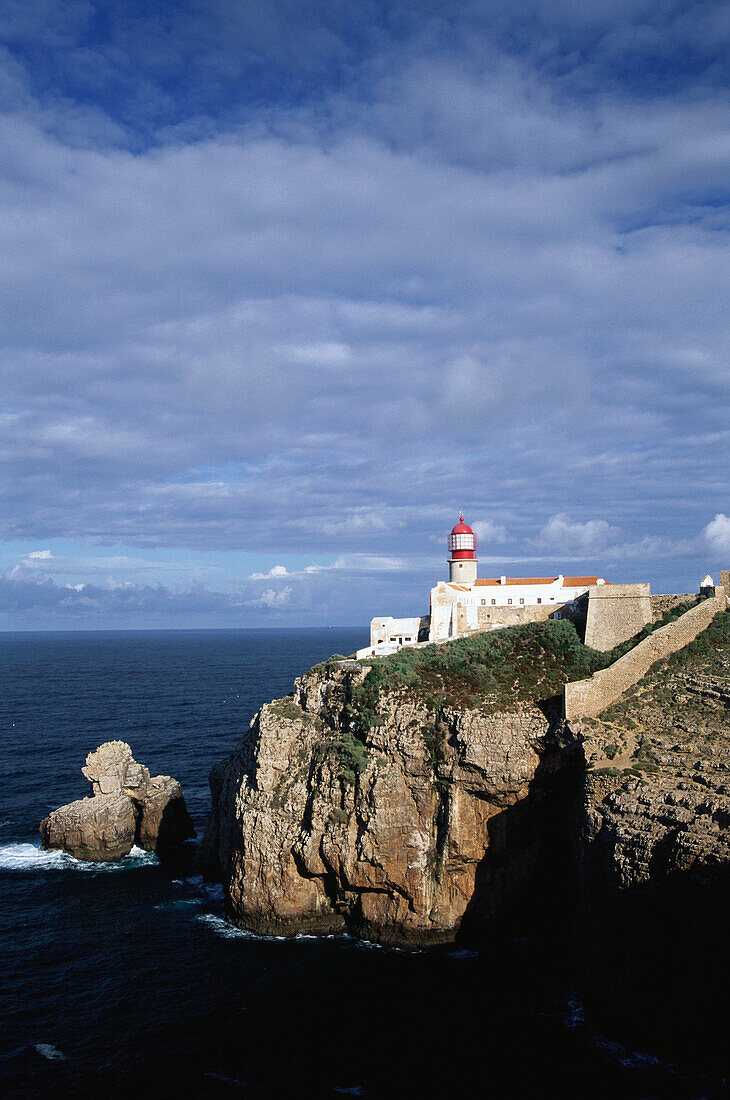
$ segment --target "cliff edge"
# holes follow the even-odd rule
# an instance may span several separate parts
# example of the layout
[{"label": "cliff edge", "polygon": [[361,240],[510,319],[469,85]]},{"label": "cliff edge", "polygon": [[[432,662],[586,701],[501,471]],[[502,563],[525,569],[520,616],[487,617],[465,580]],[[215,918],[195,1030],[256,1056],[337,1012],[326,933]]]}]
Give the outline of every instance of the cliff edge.
[{"label": "cliff edge", "polygon": [[[723,1018],[715,1012],[730,979],[726,923],[730,886],[730,610],[719,610],[689,643],[660,660],[599,715],[564,717],[564,687],[618,662],[652,627],[607,655],[586,648],[567,620],[525,625],[362,663],[333,658],[296,680],[294,694],[261,707],[233,754],[211,773],[212,806],[202,850],[206,871],[224,883],[229,920],[262,934],[345,932],[390,944],[421,945],[526,932],[572,963],[592,1018],[618,1036],[667,1052],[714,1057],[724,1048]],[[684,613],[697,618],[695,606],[670,612],[681,639]]]},{"label": "cliff edge", "polygon": [[383,942],[422,944],[453,940],[460,930],[508,918],[529,903],[557,827],[555,809],[576,758],[557,701],[563,682],[591,673],[604,658],[581,645],[572,625],[566,621],[533,624],[379,659],[371,667],[348,661],[329,661],[296,680],[294,695],[263,706],[231,757],[215,768],[211,776],[212,810],[202,848],[208,872],[224,881],[229,919],[247,928],[268,933],[348,931]]},{"label": "cliff edge", "polygon": [[725,1019],[716,1007],[725,1000],[730,971],[727,925],[730,882],[730,611],[723,611],[688,645],[655,665],[620,700],[595,717],[570,723],[580,740],[587,767],[582,780],[581,811],[576,826],[578,895],[575,923],[580,980],[590,1012],[616,1034],[624,1033],[670,1053],[677,1049],[695,1051],[702,1057],[725,1048]]}]

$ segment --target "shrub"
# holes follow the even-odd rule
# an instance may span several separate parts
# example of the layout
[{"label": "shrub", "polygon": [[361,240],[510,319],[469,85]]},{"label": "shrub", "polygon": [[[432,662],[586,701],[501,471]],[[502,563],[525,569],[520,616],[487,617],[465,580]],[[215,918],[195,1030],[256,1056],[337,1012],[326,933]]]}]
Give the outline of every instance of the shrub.
[{"label": "shrub", "polygon": [[290,720],[296,720],[301,718],[303,713],[301,709],[295,702],[292,696],[288,695],[283,698],[273,701],[270,705],[274,710],[277,715]]},{"label": "shrub", "polygon": [[549,620],[501,629],[419,649],[405,648],[391,655],[373,660],[370,672],[354,691],[353,707],[356,725],[362,738],[377,724],[380,694],[402,691],[418,697],[430,709],[439,712],[446,706],[478,708],[487,713],[507,708],[522,701],[548,699],[557,696],[566,682],[584,678],[610,663],[610,655],[597,652],[581,643],[574,625],[568,620]]},{"label": "shrub", "polygon": [[340,767],[339,778],[353,786],[358,775],[365,770],[370,762],[370,755],[366,746],[356,735],[347,731],[341,731],[333,741],[333,746],[339,761]]}]

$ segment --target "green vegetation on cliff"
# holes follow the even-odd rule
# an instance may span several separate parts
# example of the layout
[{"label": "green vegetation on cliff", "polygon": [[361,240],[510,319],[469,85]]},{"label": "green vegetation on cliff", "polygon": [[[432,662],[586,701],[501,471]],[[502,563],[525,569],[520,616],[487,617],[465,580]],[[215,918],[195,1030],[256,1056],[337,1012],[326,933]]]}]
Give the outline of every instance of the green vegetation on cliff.
[{"label": "green vegetation on cliff", "polygon": [[355,693],[355,706],[362,726],[367,729],[378,723],[378,699],[381,693],[406,691],[425,699],[437,710],[444,706],[469,707],[490,712],[509,709],[522,702],[547,700],[559,694],[565,682],[584,678],[611,662],[612,655],[592,650],[581,642],[573,624],[567,620],[551,620],[543,622],[520,625],[421,648],[405,648],[392,655],[375,660],[369,673]]},{"label": "green vegetation on cliff", "polygon": [[566,683],[586,678],[612,664],[654,631],[672,622],[697,601],[691,601],[664,614],[658,621],[646,625],[639,633],[608,652],[600,652],[583,645],[573,623],[566,619],[524,624],[460,638],[446,643],[419,648],[404,648],[391,655],[375,659],[368,675],[355,692],[355,707],[358,725],[363,732],[379,723],[378,700],[380,694],[405,690],[428,700],[437,712],[445,706],[469,707],[487,712],[508,710],[521,703],[546,701],[558,695]]},{"label": "green vegetation on cliff", "polygon": [[595,717],[582,721],[589,761],[595,775],[606,774],[607,760],[613,769],[619,764],[619,773],[629,777],[659,772],[664,778],[671,777],[705,783],[701,773],[726,772],[728,764],[727,751],[730,720],[730,610],[716,615],[705,630],[680,650],[656,662],[645,675],[618,700]]}]

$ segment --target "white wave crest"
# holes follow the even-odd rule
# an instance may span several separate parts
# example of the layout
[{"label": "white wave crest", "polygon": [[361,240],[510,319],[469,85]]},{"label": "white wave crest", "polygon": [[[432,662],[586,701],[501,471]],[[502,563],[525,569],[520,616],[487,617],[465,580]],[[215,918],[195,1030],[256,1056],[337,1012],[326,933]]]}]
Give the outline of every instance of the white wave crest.
[{"label": "white wave crest", "polygon": [[273,937],[260,937],[251,932],[240,929],[230,923],[223,918],[214,914],[199,914],[196,919],[209,927],[215,932],[225,938],[264,939],[275,938]]},{"label": "white wave crest", "polygon": [[125,870],[157,863],[157,856],[152,852],[147,852],[137,846],[133,847],[129,855],[120,861],[104,863],[97,863],[80,860],[58,850],[44,850],[32,843],[17,843],[0,846],[0,871],[23,872],[37,870],[59,870],[70,869],[88,872],[107,872],[121,870]]},{"label": "white wave crest", "polygon": [[36,1043],[34,1048],[38,1054],[47,1059],[53,1061],[62,1061],[66,1060],[66,1056],[56,1047],[48,1043]]}]

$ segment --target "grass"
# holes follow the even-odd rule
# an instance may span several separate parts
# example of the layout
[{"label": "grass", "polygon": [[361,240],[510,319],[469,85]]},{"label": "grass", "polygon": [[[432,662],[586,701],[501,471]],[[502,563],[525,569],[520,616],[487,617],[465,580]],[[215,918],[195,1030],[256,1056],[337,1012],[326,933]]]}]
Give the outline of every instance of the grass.
[{"label": "grass", "polygon": [[302,710],[295,702],[291,695],[290,695],[274,701],[269,706],[281,717],[291,720],[301,719],[302,715]]},{"label": "grass", "polygon": [[626,717],[636,706],[636,697],[639,690],[644,693],[641,698],[642,705],[663,705],[668,708],[673,705],[672,692],[666,682],[667,677],[672,673],[686,669],[706,675],[727,676],[730,662],[730,610],[719,612],[705,630],[683,648],[663,659],[653,666],[642,680],[635,685],[629,695],[603,712],[602,719],[609,721],[623,719],[627,726],[630,720]]},{"label": "grass", "polygon": [[[389,656],[372,659],[369,673],[354,690],[347,731],[337,733],[334,746],[341,764],[341,779],[352,784],[372,759],[366,742],[369,732],[382,725],[381,704],[385,696],[401,693],[426,704],[431,718],[421,731],[434,773],[438,769],[443,749],[443,712],[445,707],[477,709],[486,714],[507,711],[527,702],[544,702],[559,695],[565,683],[583,679],[613,663],[655,630],[673,621],[696,602],[670,612],[610,652],[599,652],[583,645],[573,624],[566,619],[519,625],[421,648],[405,648]],[[692,643],[667,660],[668,665],[680,666],[700,655],[711,661],[711,654],[730,647],[730,612],[724,612]],[[631,768],[634,773],[657,770],[650,751],[645,750]],[[615,755],[618,747],[611,745],[607,756]],[[629,708],[629,700],[612,709]]]},{"label": "grass", "polygon": [[403,692],[424,701],[437,716],[445,706],[475,708],[488,713],[512,708],[522,702],[547,700],[559,694],[566,682],[585,678],[611,662],[612,656],[591,649],[582,643],[573,624],[567,620],[550,620],[506,628],[419,649],[405,648],[391,655],[373,660],[371,670],[354,692],[354,709],[361,732],[365,733],[380,722],[379,707],[381,695]]}]

